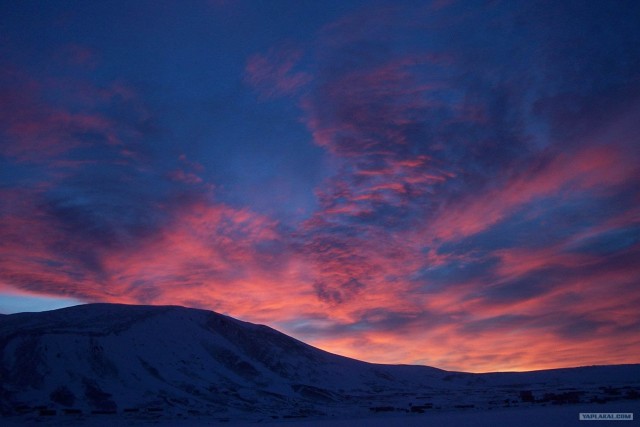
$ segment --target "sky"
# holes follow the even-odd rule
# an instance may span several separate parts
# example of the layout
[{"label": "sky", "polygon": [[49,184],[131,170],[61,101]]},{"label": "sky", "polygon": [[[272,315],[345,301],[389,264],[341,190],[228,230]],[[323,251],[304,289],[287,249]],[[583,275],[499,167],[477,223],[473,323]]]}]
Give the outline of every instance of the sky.
[{"label": "sky", "polygon": [[640,362],[640,16],[639,1],[343,1],[232,0],[57,2],[24,0],[0,2],[0,313],[39,311],[83,303],[172,304],[207,309],[270,326],[324,350],[372,362],[424,364],[445,369],[478,372]]}]

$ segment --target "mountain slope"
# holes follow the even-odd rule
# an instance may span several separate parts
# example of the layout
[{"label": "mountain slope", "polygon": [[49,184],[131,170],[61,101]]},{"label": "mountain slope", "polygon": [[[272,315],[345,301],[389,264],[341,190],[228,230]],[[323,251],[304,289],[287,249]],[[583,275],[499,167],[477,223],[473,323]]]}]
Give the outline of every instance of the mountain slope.
[{"label": "mountain slope", "polygon": [[337,390],[365,391],[374,386],[390,389],[417,386],[440,376],[442,371],[431,368],[419,368],[418,377],[401,373],[396,379],[383,368],[338,356],[316,349],[265,326],[254,325],[211,312],[179,307],[132,306],[101,304],[93,304],[41,313],[26,313],[8,316],[0,324],[0,352],[2,359],[0,370],[5,395],[9,394],[13,405],[31,402],[33,406],[54,404],[90,410],[111,411],[126,408],[158,406],[179,406],[204,408],[211,413],[246,412],[269,412],[298,407],[314,413],[314,402],[328,403],[341,400]]},{"label": "mountain slope", "polygon": [[408,410],[414,402],[444,408],[462,404],[479,405],[518,397],[519,390],[533,390],[539,395],[559,387],[585,387],[583,396],[598,394],[599,387],[637,386],[630,379],[640,380],[640,365],[567,369],[522,373],[473,374],[447,372],[430,367],[370,364],[324,352],[267,327],[244,322],[212,312],[173,306],[133,306],[109,304],[90,304],[42,313],[23,313],[0,317],[0,409],[7,414],[29,412],[38,407],[70,411],[110,413],[123,412],[201,413],[221,417],[319,416],[404,408]]}]

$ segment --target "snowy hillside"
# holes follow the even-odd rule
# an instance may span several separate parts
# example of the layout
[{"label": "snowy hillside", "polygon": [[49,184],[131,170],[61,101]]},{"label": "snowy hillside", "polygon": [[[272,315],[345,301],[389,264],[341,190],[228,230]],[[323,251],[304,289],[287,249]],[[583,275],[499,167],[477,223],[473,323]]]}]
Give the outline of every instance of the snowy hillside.
[{"label": "snowy hillside", "polygon": [[430,367],[370,364],[324,352],[267,327],[244,322],[208,311],[171,306],[134,306],[103,304],[91,304],[41,313],[23,313],[0,317],[0,409],[4,415],[23,417],[124,416],[142,418],[211,417],[224,420],[260,420],[360,416],[389,412],[414,413],[474,410],[485,408],[618,401],[630,401],[640,396],[640,365],[606,366],[519,373],[473,374],[448,372]]}]

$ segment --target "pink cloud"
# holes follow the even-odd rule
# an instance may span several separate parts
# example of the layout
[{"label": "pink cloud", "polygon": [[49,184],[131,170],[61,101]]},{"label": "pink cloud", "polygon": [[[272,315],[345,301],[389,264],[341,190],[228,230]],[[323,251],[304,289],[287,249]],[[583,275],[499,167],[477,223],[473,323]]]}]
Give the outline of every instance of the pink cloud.
[{"label": "pink cloud", "polygon": [[606,192],[608,188],[624,183],[638,174],[636,159],[619,145],[606,145],[599,142],[579,149],[575,152],[562,153],[548,160],[518,172],[502,186],[452,202],[432,221],[426,225],[425,234],[442,240],[460,239],[483,231],[508,217],[528,203],[542,198],[559,196],[567,198],[584,191],[595,192]]},{"label": "pink cloud", "polygon": [[[101,143],[114,146],[122,146],[132,142],[139,138],[138,132],[131,126],[125,126],[116,122],[101,111],[102,107],[115,104],[132,106],[141,120],[147,117],[148,113],[140,104],[133,90],[120,83],[116,83],[106,88],[99,88],[94,85],[81,81],[71,82],[62,78],[45,78],[38,82],[25,75],[13,73],[9,77],[15,80],[13,85],[7,88],[0,96],[3,106],[0,110],[0,121],[2,130],[6,136],[5,141],[0,148],[0,153],[20,162],[45,163],[56,161],[69,161],[64,157],[73,150]],[[69,108],[65,101],[83,106],[80,110]],[[89,140],[82,135],[100,135],[99,143],[95,138]]]},{"label": "pink cloud", "polygon": [[258,91],[264,99],[293,95],[300,89],[311,81],[311,77],[308,73],[294,70],[301,60],[302,55],[302,51],[288,47],[283,47],[278,49],[272,49],[263,54],[254,54],[248,60],[245,69],[245,80]]},{"label": "pink cloud", "polygon": [[[478,282],[428,295],[412,294],[414,308],[397,306],[396,310],[406,314],[409,320],[401,326],[402,338],[398,336],[397,330],[373,328],[361,331],[349,330],[343,334],[336,334],[315,339],[314,344],[349,356],[384,363],[394,363],[399,359],[450,369],[464,369],[479,372],[506,370],[528,370],[603,363],[632,363],[636,360],[634,349],[639,343],[632,331],[638,320],[634,307],[639,301],[630,291],[637,272],[624,268],[604,271],[589,278],[577,277],[541,297],[519,303],[506,305],[493,303],[477,298],[469,298],[488,285]],[[594,329],[587,334],[572,338],[564,335],[578,326],[594,323]],[[573,318],[579,323],[566,332],[559,329]],[[350,319],[359,319],[355,313]],[[620,332],[620,328],[626,328],[627,332]]]},{"label": "pink cloud", "polygon": [[169,177],[173,180],[184,183],[189,184],[199,184],[203,182],[203,179],[195,174],[178,169],[173,171],[169,173]]}]

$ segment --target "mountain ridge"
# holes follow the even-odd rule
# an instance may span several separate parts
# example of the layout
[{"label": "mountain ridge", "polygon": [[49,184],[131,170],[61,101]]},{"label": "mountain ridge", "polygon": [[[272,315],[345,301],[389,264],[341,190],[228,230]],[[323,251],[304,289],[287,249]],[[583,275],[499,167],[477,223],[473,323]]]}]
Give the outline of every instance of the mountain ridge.
[{"label": "mountain ridge", "polygon": [[433,407],[448,408],[457,405],[487,405],[491,402],[518,399],[521,391],[536,393],[540,398],[568,387],[581,391],[583,399],[599,397],[599,387],[640,387],[640,365],[610,365],[533,371],[477,374],[447,371],[427,366],[374,364],[338,355],[316,348],[267,326],[246,322],[215,312],[178,306],[152,306],[96,303],[37,313],[20,313],[3,316],[0,322],[0,410],[5,414],[19,414],[45,407],[53,410],[110,413],[160,411],[165,414],[200,413],[218,417],[238,418],[327,416],[392,408],[411,410],[413,402],[426,402]]}]

